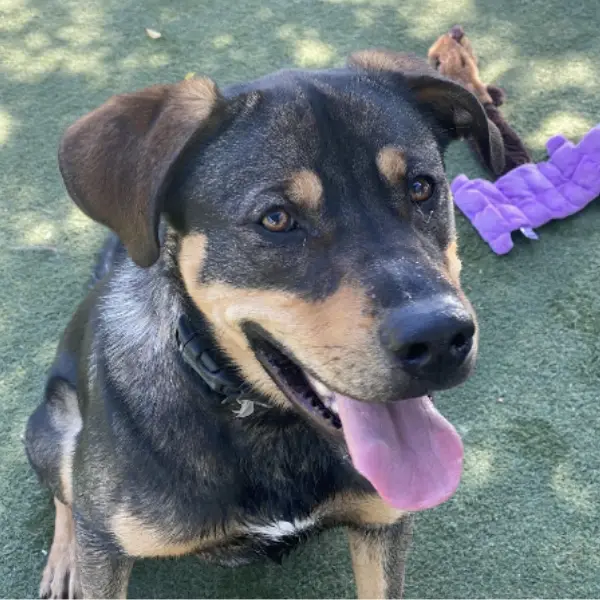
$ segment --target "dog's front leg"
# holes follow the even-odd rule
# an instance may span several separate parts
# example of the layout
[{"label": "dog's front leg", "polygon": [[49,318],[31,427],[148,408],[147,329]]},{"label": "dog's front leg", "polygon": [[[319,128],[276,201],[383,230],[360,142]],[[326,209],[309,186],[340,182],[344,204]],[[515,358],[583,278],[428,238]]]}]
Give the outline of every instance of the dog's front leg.
[{"label": "dog's front leg", "polygon": [[102,542],[96,535],[76,522],[76,557],[83,597],[87,599],[126,598],[129,579],[135,559],[126,555],[109,553]]},{"label": "dog's front leg", "polygon": [[404,583],[405,563],[412,535],[412,527],[413,517],[409,515],[390,525],[361,527],[349,529],[349,538],[352,561],[358,595],[359,599],[380,599],[401,598],[403,591]]}]

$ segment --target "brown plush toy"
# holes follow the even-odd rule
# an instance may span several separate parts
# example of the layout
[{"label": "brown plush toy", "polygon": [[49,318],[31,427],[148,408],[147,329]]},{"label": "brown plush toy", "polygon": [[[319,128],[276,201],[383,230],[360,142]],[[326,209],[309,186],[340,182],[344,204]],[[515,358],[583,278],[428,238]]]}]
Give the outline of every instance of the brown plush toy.
[{"label": "brown plush toy", "polygon": [[[484,84],[479,77],[478,62],[471,45],[461,26],[456,25],[447,33],[439,37],[428,51],[428,59],[431,65],[435,68],[444,76],[457,82],[477,96],[484,108],[488,117],[498,128],[501,132],[505,148],[505,169],[498,176],[502,175],[520,165],[532,162],[532,157],[519,136],[503,117],[498,107],[502,105],[505,99],[505,92],[496,86]],[[470,144],[474,151],[478,154],[476,145]]]}]

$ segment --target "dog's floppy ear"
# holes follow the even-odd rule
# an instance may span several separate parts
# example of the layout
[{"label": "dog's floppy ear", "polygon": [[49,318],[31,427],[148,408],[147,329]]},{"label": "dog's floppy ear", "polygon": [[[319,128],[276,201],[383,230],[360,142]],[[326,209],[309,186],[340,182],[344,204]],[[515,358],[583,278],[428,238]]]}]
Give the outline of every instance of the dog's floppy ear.
[{"label": "dog's floppy ear", "polygon": [[348,62],[350,67],[373,72],[386,72],[399,77],[403,85],[410,90],[416,101],[431,110],[437,121],[454,137],[471,137],[477,145],[486,164],[494,173],[499,174],[504,166],[504,150],[502,138],[496,126],[488,120],[484,109],[476,97],[460,85],[443,77],[425,61],[413,55],[385,50],[364,50],[351,55]]},{"label": "dog's floppy ear", "polygon": [[177,84],[154,86],[135,93],[115,96],[68,128],[61,142],[59,152],[59,166],[68,192],[77,205],[90,217],[115,231],[136,263],[144,267],[150,266],[158,259],[160,252],[158,227],[166,193],[176,162],[190,143],[213,129],[223,111],[224,101],[212,80],[202,78],[183,81]]}]

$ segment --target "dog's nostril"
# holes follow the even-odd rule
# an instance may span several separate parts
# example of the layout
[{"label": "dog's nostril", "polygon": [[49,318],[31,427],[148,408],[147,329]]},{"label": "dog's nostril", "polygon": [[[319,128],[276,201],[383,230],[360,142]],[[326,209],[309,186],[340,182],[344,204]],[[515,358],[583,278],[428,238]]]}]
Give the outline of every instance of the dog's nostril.
[{"label": "dog's nostril", "polygon": [[471,348],[474,334],[474,328],[469,328],[457,333],[451,338],[450,343],[450,351],[455,355],[466,355]]},{"label": "dog's nostril", "polygon": [[404,362],[416,365],[425,363],[429,357],[429,349],[427,345],[423,343],[415,343],[406,347],[405,351],[402,354],[402,358]]},{"label": "dog's nostril", "polygon": [[460,351],[467,344],[467,340],[466,336],[462,333],[458,333],[460,334],[455,335],[450,344],[451,348],[454,350]]}]

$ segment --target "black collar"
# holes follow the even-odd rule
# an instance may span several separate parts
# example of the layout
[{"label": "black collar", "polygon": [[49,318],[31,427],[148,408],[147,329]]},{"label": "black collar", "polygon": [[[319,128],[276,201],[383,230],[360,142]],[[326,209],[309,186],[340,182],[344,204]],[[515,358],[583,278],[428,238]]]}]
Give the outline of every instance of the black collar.
[{"label": "black collar", "polygon": [[184,314],[178,320],[175,333],[177,344],[183,359],[204,381],[213,392],[227,398],[240,396],[244,387],[243,381],[234,371],[226,366],[226,360],[215,346],[214,341],[206,331],[206,327],[194,327],[190,318]]}]

